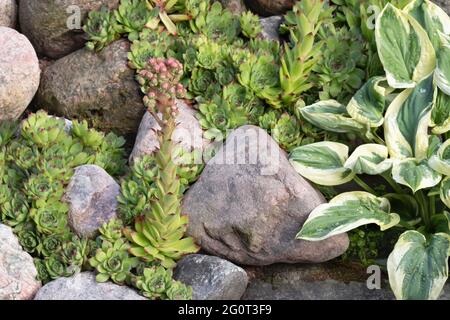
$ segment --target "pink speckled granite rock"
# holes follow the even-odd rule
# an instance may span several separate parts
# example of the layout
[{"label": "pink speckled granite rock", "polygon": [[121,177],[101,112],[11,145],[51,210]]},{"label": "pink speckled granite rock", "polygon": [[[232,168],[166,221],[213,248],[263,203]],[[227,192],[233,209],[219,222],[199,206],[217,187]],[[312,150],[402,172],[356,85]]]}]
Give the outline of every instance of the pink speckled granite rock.
[{"label": "pink speckled granite rock", "polygon": [[15,0],[0,0],[0,26],[11,27],[9,28],[14,28],[16,24],[17,10],[17,5]]},{"label": "pink speckled granite rock", "polygon": [[40,282],[36,280],[37,272],[33,262],[33,258],[23,250],[18,241],[11,228],[7,226],[0,224],[0,300],[27,300],[32,299],[41,286]]}]

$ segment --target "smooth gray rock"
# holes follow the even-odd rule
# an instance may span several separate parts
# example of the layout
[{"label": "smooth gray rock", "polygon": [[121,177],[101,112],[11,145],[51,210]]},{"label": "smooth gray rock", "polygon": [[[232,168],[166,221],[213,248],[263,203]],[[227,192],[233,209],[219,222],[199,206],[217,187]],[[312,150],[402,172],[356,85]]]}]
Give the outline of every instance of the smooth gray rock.
[{"label": "smooth gray rock", "polygon": [[30,103],[38,88],[40,77],[39,61],[33,47],[26,37],[15,30],[7,27],[0,27],[0,121],[5,120],[16,120],[20,116]]},{"label": "smooth gray rock", "polygon": [[69,211],[68,218],[69,224],[73,231],[82,237],[95,238],[98,228],[113,218],[117,218],[117,197],[120,193],[120,186],[105,170],[98,166],[94,165],[84,165],[75,169],[75,173],[71,179],[63,199],[69,204]]},{"label": "smooth gray rock", "polygon": [[17,5],[15,0],[0,0],[0,26],[8,27],[13,28],[16,26],[17,14]]},{"label": "smooth gray rock", "polygon": [[[183,149],[189,152],[196,150],[203,152],[207,148],[209,141],[203,137],[203,131],[198,120],[195,116],[195,111],[181,100],[177,100],[177,107],[180,109],[176,119],[178,124],[172,137],[174,141],[179,142]],[[154,118],[150,113],[146,112],[142,119],[136,139],[134,147],[130,156],[130,163],[134,163],[134,160],[145,155],[149,155],[153,153],[159,145],[159,143],[156,130],[160,130],[160,127]]]},{"label": "smooth gray rock", "polygon": [[94,273],[88,272],[83,272],[68,278],[60,278],[48,283],[40,289],[36,295],[34,300],[147,300],[132,289],[126,286],[121,286],[110,282],[102,283],[96,282]]},{"label": "smooth gray rock", "polygon": [[62,57],[83,47],[86,41],[85,32],[81,29],[89,12],[98,9],[104,5],[113,8],[117,7],[119,0],[20,0],[19,13],[19,18],[22,31],[30,40],[40,55],[56,59]]},{"label": "smooth gray rock", "polygon": [[192,186],[184,197],[183,212],[189,216],[190,221],[187,233],[207,252],[239,264],[250,265],[267,265],[279,262],[294,263],[298,262],[315,263],[330,260],[344,253],[348,246],[348,236],[344,234],[319,242],[311,242],[294,239],[296,235],[312,210],[325,201],[322,195],[295,171],[289,162],[286,155],[265,131],[255,126],[244,126],[232,132],[227,139],[225,144],[207,164],[198,181]]},{"label": "smooth gray rock", "polygon": [[32,299],[41,286],[40,281],[36,280],[37,275],[37,271],[33,262],[33,258],[22,249],[17,238],[10,227],[0,224],[0,300],[27,300]]},{"label": "smooth gray rock", "polygon": [[250,9],[255,12],[261,15],[266,16],[277,15],[282,14],[291,9],[296,1],[294,0],[244,0],[245,5]]},{"label": "smooth gray rock", "polygon": [[41,108],[45,109],[56,115],[71,119],[75,118],[87,120],[94,127],[102,131],[112,131],[121,135],[135,135],[145,110],[142,100],[142,95],[138,84],[135,80],[135,71],[129,68],[127,55],[129,50],[129,42],[125,40],[120,40],[113,43],[102,51],[98,53],[82,49],[56,61],[45,69],[42,76],[41,85],[37,94],[37,105]]},{"label": "smooth gray rock", "polygon": [[193,300],[239,300],[245,291],[248,283],[248,278],[245,270],[237,266],[230,262],[220,258],[212,256],[198,254],[194,254],[186,257],[178,262],[174,274],[174,278],[188,285],[192,286],[193,290]]},{"label": "smooth gray rock", "polygon": [[260,20],[263,30],[261,33],[261,37],[264,39],[269,40],[280,41],[279,30],[281,24],[283,20],[283,16],[270,16],[272,17],[261,18]]}]

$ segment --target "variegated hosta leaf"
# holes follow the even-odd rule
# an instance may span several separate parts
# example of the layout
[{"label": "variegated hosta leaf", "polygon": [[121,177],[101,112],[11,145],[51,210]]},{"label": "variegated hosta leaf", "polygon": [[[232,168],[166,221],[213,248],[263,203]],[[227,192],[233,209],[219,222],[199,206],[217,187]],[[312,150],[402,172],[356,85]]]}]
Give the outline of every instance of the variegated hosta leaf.
[{"label": "variegated hosta leaf", "polygon": [[315,209],[311,213],[296,238],[312,241],[319,241],[351,230],[363,225],[374,223],[380,226],[381,230],[385,230],[398,224],[401,218],[395,213],[390,213],[390,206],[389,202],[386,198],[378,197],[366,192],[356,191],[358,192],[351,192],[343,193],[332,199],[329,203],[320,205]]},{"label": "variegated hosta leaf", "polygon": [[440,190],[440,197],[443,203],[449,208],[450,208],[450,177],[446,177],[442,182]]},{"label": "variegated hosta leaf", "polygon": [[432,156],[429,160],[429,164],[431,168],[443,175],[450,176],[450,139],[449,139],[441,145],[436,154]]},{"label": "variegated hosta leaf", "polygon": [[379,56],[385,71],[389,85],[394,88],[413,88],[418,83],[428,76],[434,71],[436,63],[436,57],[435,52],[426,32],[415,19],[388,3],[377,19],[375,30],[375,35]]},{"label": "variegated hosta leaf", "polygon": [[298,147],[293,150],[290,156],[290,160],[293,166],[299,174],[317,184],[328,186],[333,186],[343,184],[352,180],[354,176],[351,170],[344,167],[344,164],[348,157],[349,148],[344,144],[333,142],[319,142],[312,144]]},{"label": "variegated hosta leaf", "polygon": [[450,95],[450,36],[440,33],[442,41],[442,46],[437,54],[437,66],[435,72],[435,79],[437,86],[441,89],[444,94]]},{"label": "variegated hosta leaf", "polygon": [[436,88],[436,95],[431,115],[431,126],[433,127],[432,132],[437,135],[445,133],[450,131],[450,96],[445,94],[440,90]]},{"label": "variegated hosta leaf", "polygon": [[391,160],[387,159],[388,157],[388,150],[386,146],[375,144],[364,144],[355,149],[355,150],[347,160],[343,166],[350,169],[356,174],[362,174],[377,175],[387,171],[391,168],[392,164]]},{"label": "variegated hosta leaf", "polygon": [[365,126],[349,116],[345,106],[334,100],[327,100],[325,101],[321,101],[309,106],[300,109],[302,116],[310,123],[324,130],[333,132],[342,133],[356,132],[357,133],[364,133],[368,130],[368,126]]},{"label": "variegated hosta leaf", "polygon": [[441,180],[441,175],[430,167],[427,161],[418,161],[413,158],[406,159],[400,160],[394,162],[392,171],[392,175],[395,181],[400,184],[408,186],[414,193],[421,189],[430,188],[437,185]]},{"label": "variegated hosta leaf", "polygon": [[438,298],[448,277],[448,265],[447,263],[450,246],[450,237],[444,233],[438,233],[430,236],[428,240],[420,233],[416,231],[410,230],[401,235],[388,259],[387,265],[390,285],[397,299],[406,300],[434,300]]},{"label": "variegated hosta leaf", "polygon": [[419,22],[420,25],[424,28],[428,35],[436,51],[438,51],[440,45],[440,41],[438,32],[442,32],[446,34],[450,34],[450,18],[442,8],[432,2],[428,0],[415,0],[408,4],[403,10],[406,12]]},{"label": "variegated hosta leaf", "polygon": [[416,158],[420,160],[426,158],[429,141],[428,136],[428,126],[430,122],[431,111],[434,95],[434,88],[432,76],[431,76],[420,82],[414,89],[406,89],[395,98],[386,111],[384,125],[385,137],[389,152],[392,158]]},{"label": "variegated hosta leaf", "polygon": [[353,97],[347,106],[347,111],[351,117],[360,122],[368,125],[371,127],[378,127],[382,125],[384,121],[384,115],[386,101],[385,97],[388,92],[389,91],[379,84],[387,79],[384,77],[373,77],[361,88],[358,91]]},{"label": "variegated hosta leaf", "polygon": [[433,230],[434,233],[442,232],[450,235],[450,213],[449,213],[445,211],[441,214],[436,214],[431,217],[431,223]]}]

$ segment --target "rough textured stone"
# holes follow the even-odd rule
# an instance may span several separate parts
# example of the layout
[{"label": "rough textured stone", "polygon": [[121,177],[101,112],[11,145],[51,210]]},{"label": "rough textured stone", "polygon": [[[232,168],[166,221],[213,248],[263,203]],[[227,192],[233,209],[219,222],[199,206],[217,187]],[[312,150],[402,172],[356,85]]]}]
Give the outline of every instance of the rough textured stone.
[{"label": "rough textured stone", "polygon": [[261,36],[265,39],[269,40],[280,41],[279,30],[281,24],[283,20],[283,16],[270,16],[272,17],[262,18],[260,19],[261,25],[263,29]]},{"label": "rough textured stone", "polygon": [[16,26],[17,14],[17,5],[15,0],[0,0],[0,26],[8,27],[13,28]]},{"label": "rough textured stone", "polygon": [[266,16],[282,14],[293,7],[295,0],[244,0],[245,4],[249,8],[253,11],[261,15]]},{"label": "rough textured stone", "polygon": [[0,224],[0,300],[25,300],[32,299],[41,286],[40,282],[36,280],[37,272],[31,256],[23,250],[18,241],[11,228],[4,225]]},{"label": "rough textured stone", "polygon": [[[173,140],[179,142],[184,149],[189,152],[195,149],[203,151],[208,146],[208,140],[203,138],[203,131],[195,115],[195,111],[181,100],[177,100],[177,105],[179,109],[179,113],[177,116],[177,127],[173,135]],[[141,122],[135,144],[130,157],[130,163],[142,156],[152,154],[159,145],[157,134],[155,130],[159,130],[160,127],[154,118],[150,113],[146,112]]]},{"label": "rough textured stone", "polygon": [[80,236],[92,238],[96,235],[96,230],[111,219],[116,217],[117,201],[117,197],[120,193],[120,187],[110,175],[103,169],[95,165],[84,165],[75,169],[75,173],[71,179],[63,199],[69,203],[69,226]]},{"label": "rough textured stone", "polygon": [[296,235],[312,210],[325,201],[322,195],[316,190],[293,169],[285,154],[271,137],[263,130],[254,126],[244,126],[232,132],[227,139],[226,143],[208,163],[199,179],[189,190],[185,196],[182,211],[190,217],[188,232],[205,251],[240,264],[251,265],[265,265],[281,262],[293,263],[298,262],[322,262],[341,255],[348,248],[348,236],[344,234],[319,242],[309,242],[295,239]]},{"label": "rough textured stone", "polygon": [[39,54],[53,58],[60,58],[83,47],[86,38],[84,33],[81,28],[88,13],[99,8],[105,4],[111,8],[118,6],[119,0],[20,0],[19,13],[19,18],[22,31],[31,41]]},{"label": "rough textured stone", "polygon": [[71,119],[76,118],[86,119],[95,127],[103,131],[113,131],[121,135],[134,134],[137,130],[145,109],[143,104],[139,86],[135,80],[135,72],[127,66],[127,54],[129,50],[129,44],[125,39],[115,42],[101,52],[97,54],[86,49],[82,49],[56,61],[45,69],[37,95],[37,105],[57,115]]},{"label": "rough textured stone", "polygon": [[217,257],[197,254],[193,254],[184,258],[177,263],[177,267],[174,273],[174,278],[188,285],[192,286],[193,290],[193,300],[237,300],[241,298],[247,287],[248,279],[246,272],[242,268],[235,265],[230,262]]},{"label": "rough textured stone", "polygon": [[450,1],[448,0],[434,0],[433,2],[438,5],[442,8],[449,14],[450,14]]},{"label": "rough textured stone", "polygon": [[36,54],[31,44],[25,36],[10,28],[0,26],[0,121],[17,119],[27,107],[31,101],[38,88],[40,75],[39,62]]},{"label": "rough textured stone", "polygon": [[34,300],[147,300],[132,289],[126,286],[121,286],[110,282],[104,283],[100,283],[96,282],[94,273],[89,272],[82,272],[84,273],[79,273],[69,278],[60,278],[48,283],[40,289],[36,295]]},{"label": "rough textured stone", "polygon": [[[357,265],[341,263],[325,263],[316,265],[284,265],[282,264],[259,268],[250,268],[246,270],[251,277],[249,285],[242,299],[245,300],[393,300],[394,296],[390,288],[386,274],[382,273],[381,285],[381,289],[368,289],[366,282],[369,276],[365,268]],[[446,285],[440,299],[447,300],[450,298],[450,285]]]},{"label": "rough textured stone", "polygon": [[243,0],[216,0],[214,1],[220,2],[223,6],[224,7],[228,8],[230,11],[237,15],[239,15],[246,11],[246,8],[244,3]]}]

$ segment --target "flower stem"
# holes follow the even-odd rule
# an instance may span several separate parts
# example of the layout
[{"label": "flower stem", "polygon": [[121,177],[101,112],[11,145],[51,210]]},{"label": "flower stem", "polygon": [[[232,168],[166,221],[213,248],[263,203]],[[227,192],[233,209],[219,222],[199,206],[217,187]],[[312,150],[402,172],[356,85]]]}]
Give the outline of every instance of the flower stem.
[{"label": "flower stem", "polygon": [[392,178],[389,174],[390,173],[384,173],[380,175],[388,182],[388,183],[393,189],[396,193],[403,194],[405,194],[405,192]]},{"label": "flower stem", "polygon": [[378,193],[373,189],[373,188],[368,185],[361,179],[357,176],[355,176],[354,179],[355,182],[362,188],[366,191],[375,195]]},{"label": "flower stem", "polygon": [[423,221],[427,227],[430,227],[431,225],[429,209],[429,207],[427,203],[427,200],[422,190],[420,190],[416,192],[416,198],[419,204],[421,210],[420,210]]}]

